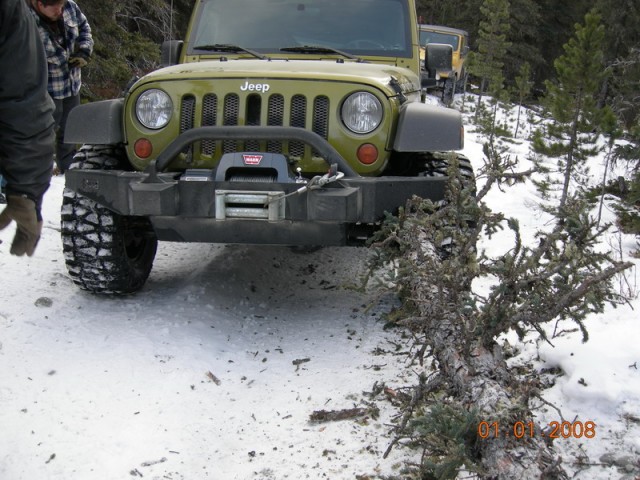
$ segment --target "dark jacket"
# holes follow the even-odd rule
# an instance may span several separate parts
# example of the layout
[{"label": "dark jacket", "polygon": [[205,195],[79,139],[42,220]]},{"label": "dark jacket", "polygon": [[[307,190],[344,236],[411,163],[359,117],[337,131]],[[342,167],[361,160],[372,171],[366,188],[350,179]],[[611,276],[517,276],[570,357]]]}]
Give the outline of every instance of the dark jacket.
[{"label": "dark jacket", "polygon": [[39,206],[43,195],[49,186],[52,170],[54,145],[53,124],[53,102],[47,92],[47,65],[43,47],[37,28],[24,0],[0,0],[0,172],[7,181],[7,194],[26,195],[34,200]]}]

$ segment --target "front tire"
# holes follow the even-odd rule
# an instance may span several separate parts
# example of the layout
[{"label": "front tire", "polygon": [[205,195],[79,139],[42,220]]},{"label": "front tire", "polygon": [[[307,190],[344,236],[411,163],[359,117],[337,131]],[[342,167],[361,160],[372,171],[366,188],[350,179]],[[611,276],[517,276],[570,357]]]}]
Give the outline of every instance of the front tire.
[{"label": "front tire", "polygon": [[455,86],[455,93],[462,94],[460,93],[465,93],[467,78],[467,72],[463,70],[461,75],[460,76],[457,80]]},{"label": "front tire", "polygon": [[[476,185],[474,172],[470,161],[466,156],[456,153],[441,153],[435,155],[429,165],[430,169],[422,173],[427,176],[447,176],[451,174],[450,168],[452,160],[457,164],[456,179],[450,177],[450,190],[446,198],[438,203],[438,209],[446,209],[451,202],[456,208],[449,210],[449,214],[440,218],[441,239],[436,244],[436,249],[441,259],[444,259],[460,255],[462,245],[469,245],[475,254],[476,248],[476,238],[468,235],[475,227],[477,218],[476,203]],[[454,188],[451,180],[455,180],[460,183]],[[468,192],[468,197],[465,201],[464,189]]]},{"label": "front tire", "polygon": [[[157,249],[157,238],[148,219],[144,217],[120,215],[75,192],[65,188],[63,198],[61,217],[61,231],[65,261],[70,276],[76,285],[85,290],[101,294],[131,294],[141,289],[149,276]],[[82,147],[74,158],[74,163],[70,168],[93,169],[115,169],[121,166],[124,158],[124,152],[118,147],[90,145]]]},{"label": "front tire", "polygon": [[[435,152],[424,156],[421,162],[415,161],[414,166],[420,169],[419,176],[432,177],[449,177],[451,173],[450,168],[453,162],[457,163],[456,176],[460,183],[457,188],[458,192],[453,195],[463,197],[462,190],[466,190],[475,205],[476,182],[472,164],[466,156],[455,152]],[[434,244],[437,252],[441,259],[448,258],[458,254],[460,250],[459,242],[465,234],[475,227],[476,222],[474,216],[469,216],[470,212],[461,212],[456,209],[453,216],[454,211],[450,211],[451,215],[440,217],[438,228],[440,233],[439,238]],[[445,198],[435,203],[435,210],[443,210],[453,201],[458,207],[468,209],[470,205],[463,206],[456,203],[459,199]],[[471,249],[475,250],[475,238]],[[450,177],[450,182],[455,179]],[[449,192],[447,196],[453,194]]]},{"label": "front tire", "polygon": [[452,104],[456,87],[456,81],[455,77],[450,77],[445,80],[443,87],[442,100],[445,106],[449,106]]}]

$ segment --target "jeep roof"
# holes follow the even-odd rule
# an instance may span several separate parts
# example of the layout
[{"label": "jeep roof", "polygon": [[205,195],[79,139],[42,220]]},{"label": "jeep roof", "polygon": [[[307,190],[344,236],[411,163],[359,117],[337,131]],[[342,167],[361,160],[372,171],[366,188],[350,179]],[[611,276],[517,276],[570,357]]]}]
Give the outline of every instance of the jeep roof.
[{"label": "jeep roof", "polygon": [[[467,31],[460,29],[445,26],[425,24],[419,24],[420,40],[420,44],[422,47],[427,43],[442,43],[449,44],[453,47],[454,51],[459,51],[466,46],[468,46],[469,36]],[[462,44],[460,44],[460,37],[464,38]]]}]

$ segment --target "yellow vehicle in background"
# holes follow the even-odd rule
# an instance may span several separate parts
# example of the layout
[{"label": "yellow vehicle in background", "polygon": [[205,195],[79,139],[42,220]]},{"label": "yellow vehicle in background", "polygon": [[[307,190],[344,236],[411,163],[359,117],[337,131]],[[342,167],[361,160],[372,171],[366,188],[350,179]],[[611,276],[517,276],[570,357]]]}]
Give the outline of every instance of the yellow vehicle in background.
[{"label": "yellow vehicle in background", "polygon": [[453,98],[454,93],[463,91],[467,73],[465,67],[465,62],[469,49],[469,34],[464,30],[438,25],[419,24],[419,31],[420,53],[422,61],[425,57],[425,45],[431,43],[450,45],[452,48],[452,64],[451,69],[439,70],[436,76],[437,81],[435,86],[442,90],[442,99],[445,104],[450,104]]}]

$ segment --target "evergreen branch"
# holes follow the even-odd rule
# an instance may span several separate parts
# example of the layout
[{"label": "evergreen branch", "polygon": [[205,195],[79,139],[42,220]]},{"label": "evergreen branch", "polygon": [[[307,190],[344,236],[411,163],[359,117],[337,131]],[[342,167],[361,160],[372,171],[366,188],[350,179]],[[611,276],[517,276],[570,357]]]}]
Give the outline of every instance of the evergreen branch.
[{"label": "evergreen branch", "polygon": [[530,310],[516,314],[512,320],[513,325],[522,322],[533,326],[548,322],[561,315],[563,311],[577,304],[594,286],[608,281],[615,275],[634,265],[632,262],[619,262],[598,273],[583,280],[580,285],[559,299],[549,308],[536,311]]},{"label": "evergreen branch", "polygon": [[[430,379],[425,379],[424,375],[420,375],[418,384],[414,389],[412,397],[409,405],[405,407],[404,413],[401,421],[396,430],[401,433],[405,431],[408,423],[411,419],[415,410],[423,399],[426,394],[440,388],[442,381],[440,374]],[[402,437],[398,435],[393,438],[383,455],[383,459],[386,459],[394,447],[400,440]]]}]

